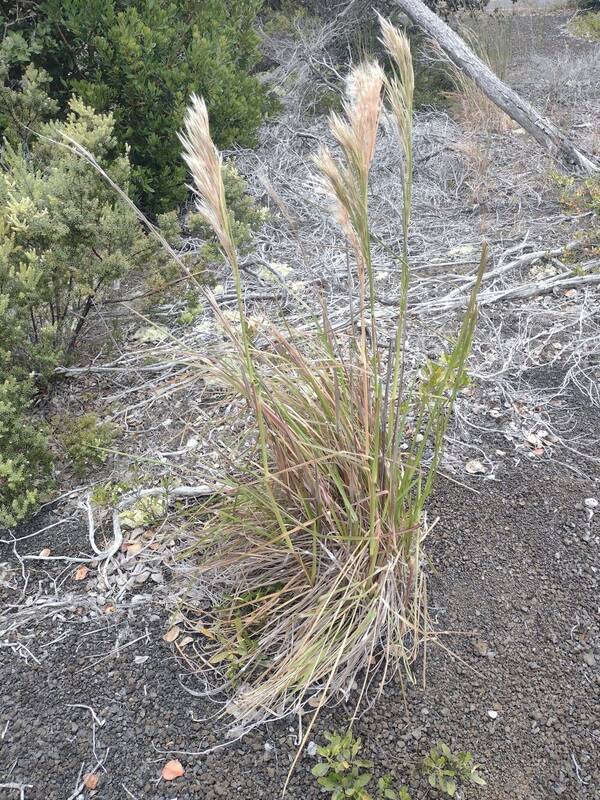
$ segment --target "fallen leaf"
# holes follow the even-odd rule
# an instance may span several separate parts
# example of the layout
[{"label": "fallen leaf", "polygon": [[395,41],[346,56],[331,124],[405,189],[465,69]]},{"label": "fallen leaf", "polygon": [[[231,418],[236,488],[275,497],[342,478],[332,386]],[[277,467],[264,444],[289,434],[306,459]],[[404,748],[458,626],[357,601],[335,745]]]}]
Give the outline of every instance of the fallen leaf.
[{"label": "fallen leaf", "polygon": [[176,760],[169,760],[165,765],[162,770],[161,775],[164,781],[170,781],[174,780],[179,777],[183,776],[185,771],[180,761]]},{"label": "fallen leaf", "polygon": [[174,642],[180,634],[181,630],[176,624],[167,631],[163,637],[163,640],[170,643]]},{"label": "fallen leaf", "polygon": [[486,469],[482,462],[476,459],[472,459],[466,463],[465,468],[466,472],[470,474],[485,474],[487,470]]},{"label": "fallen leaf", "polygon": [[50,548],[45,548],[40,551],[39,556],[42,558],[46,558],[50,556],[51,552]]},{"label": "fallen leaf", "polygon": [[539,456],[544,454],[544,449],[543,447],[533,448],[532,452],[534,455]]},{"label": "fallen leaf", "polygon": [[88,566],[83,565],[78,568],[74,574],[73,579],[76,581],[82,581],[88,576],[89,570]]},{"label": "fallen leaf", "polygon": [[473,641],[473,647],[476,654],[482,657],[486,656],[489,650],[489,646],[487,642],[483,640],[477,639]]},{"label": "fallen leaf", "polygon": [[126,552],[128,556],[133,556],[138,554],[142,549],[142,543],[128,543],[126,547]]},{"label": "fallen leaf", "polygon": [[189,636],[185,636],[177,645],[181,648],[187,647],[186,646],[193,641],[193,637]]},{"label": "fallen leaf", "polygon": [[199,623],[197,623],[194,628],[197,632],[210,639],[215,639],[213,632],[208,628]]},{"label": "fallen leaf", "polygon": [[97,774],[92,773],[88,773],[84,776],[83,783],[85,788],[91,791],[96,789],[98,784],[99,779]]},{"label": "fallen leaf", "polygon": [[538,435],[532,432],[524,434],[525,441],[533,448],[538,448],[542,446],[542,441]]},{"label": "fallen leaf", "polygon": [[577,296],[577,290],[573,288],[564,291],[564,296],[568,298],[573,298]]}]

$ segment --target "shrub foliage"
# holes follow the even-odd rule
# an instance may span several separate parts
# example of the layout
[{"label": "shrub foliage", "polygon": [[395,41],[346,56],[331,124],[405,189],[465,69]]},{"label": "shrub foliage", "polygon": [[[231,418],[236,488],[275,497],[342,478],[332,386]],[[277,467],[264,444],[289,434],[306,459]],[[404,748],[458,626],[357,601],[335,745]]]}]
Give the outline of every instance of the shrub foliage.
[{"label": "shrub foliage", "polygon": [[91,309],[116,278],[121,278],[131,269],[145,267],[158,258],[156,246],[143,233],[133,212],[126,209],[94,169],[68,148],[62,134],[72,137],[92,152],[114,179],[127,186],[130,179],[130,165],[126,156],[121,155],[113,134],[114,122],[112,115],[99,115],[79,100],[73,100],[65,123],[46,123],[41,128],[43,138],[37,139],[27,148],[6,144],[2,154],[2,170],[0,174],[0,296],[7,297],[6,324],[12,331],[13,359],[28,369],[43,374],[73,350]]},{"label": "shrub foliage", "polygon": [[177,132],[180,128],[187,99],[192,91],[203,92],[210,110],[215,138],[220,147],[252,144],[254,133],[270,104],[265,89],[251,74],[261,56],[257,36],[252,26],[263,0],[74,0],[17,0],[12,8],[0,14],[8,32],[1,46],[5,60],[10,60],[10,81],[21,82],[30,65],[45,70],[50,80],[50,93],[66,115],[72,93],[77,95],[97,112],[114,114],[116,137],[121,146],[130,145],[134,184],[141,204],[155,212],[167,211],[185,195],[185,169],[180,160]]},{"label": "shrub foliage", "polygon": [[[115,121],[112,114],[98,114],[78,99],[71,100],[66,118],[60,122],[50,119],[58,107],[46,94],[51,80],[45,72],[29,65],[17,85],[8,85],[9,66],[3,61],[5,82],[0,92],[0,107],[5,116],[5,140],[0,162],[0,525],[13,525],[32,512],[50,465],[44,432],[27,421],[35,384],[47,383],[54,367],[73,355],[93,307],[114,284],[132,270],[160,270],[166,262],[161,250],[144,234],[133,211],[125,207],[96,170],[68,147],[71,138],[93,153],[111,178],[127,188],[131,179],[131,165],[114,135]],[[31,136],[32,124],[38,129],[40,137]]]}]

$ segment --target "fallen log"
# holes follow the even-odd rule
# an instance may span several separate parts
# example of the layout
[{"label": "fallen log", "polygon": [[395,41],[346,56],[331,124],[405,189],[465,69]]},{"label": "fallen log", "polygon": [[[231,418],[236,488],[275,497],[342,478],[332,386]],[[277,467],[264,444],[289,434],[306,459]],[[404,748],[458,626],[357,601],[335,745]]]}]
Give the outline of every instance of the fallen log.
[{"label": "fallen log", "polygon": [[525,130],[554,158],[566,166],[590,173],[599,171],[600,167],[575,147],[572,141],[548,119],[544,117],[526,100],[497,77],[491,69],[470,49],[462,38],[420,0],[393,0],[396,7],[438,44],[455,65],[465,73],[493,103],[499,107]]}]

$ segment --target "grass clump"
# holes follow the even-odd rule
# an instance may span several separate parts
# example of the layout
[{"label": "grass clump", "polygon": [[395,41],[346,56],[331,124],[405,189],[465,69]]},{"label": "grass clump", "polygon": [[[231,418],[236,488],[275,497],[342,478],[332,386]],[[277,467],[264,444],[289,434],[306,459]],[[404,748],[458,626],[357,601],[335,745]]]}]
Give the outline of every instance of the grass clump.
[{"label": "grass clump", "polygon": [[[245,400],[256,422],[256,457],[222,502],[210,506],[192,551],[200,556],[200,570],[221,586],[221,599],[201,621],[205,642],[201,660],[210,678],[233,691],[229,708],[242,726],[309,705],[318,711],[330,697],[346,692],[363,669],[357,703],[368,692],[379,668],[378,688],[402,670],[411,675],[411,665],[428,635],[422,545],[427,531],[424,510],[440,462],[444,435],[455,398],[466,379],[466,367],[476,319],[476,297],[482,265],[459,331],[443,358],[412,376],[406,336],[409,276],[408,234],[411,214],[413,70],[408,40],[382,19],[382,40],[395,65],[389,80],[375,62],[362,63],[350,72],[343,114],[331,114],[330,125],[340,156],[322,148],[316,158],[319,186],[330,204],[353,254],[354,270],[349,273],[350,336],[333,332],[324,303],[311,332],[264,326],[258,339],[245,313],[240,268],[225,197],[222,161],[210,137],[206,104],[195,96],[186,119],[185,158],[194,180],[200,214],[212,227],[235,276],[239,326],[213,305],[231,345],[227,355],[207,368]],[[377,319],[369,218],[369,179],[384,95],[387,99],[400,143],[404,200],[401,218],[404,243],[399,257],[401,280],[397,326],[387,338]],[[194,616],[192,598],[186,610]]]},{"label": "grass clump", "polygon": [[[486,94],[458,67],[451,60],[439,46],[434,44],[432,46],[441,63],[445,65],[454,88],[448,95],[463,123],[470,128],[481,129],[497,132],[509,131],[513,126],[512,120],[488,98]],[[496,15],[478,17],[470,24],[462,23],[458,32],[473,51],[501,80],[505,80],[510,62],[512,51],[512,20],[510,16]]]}]

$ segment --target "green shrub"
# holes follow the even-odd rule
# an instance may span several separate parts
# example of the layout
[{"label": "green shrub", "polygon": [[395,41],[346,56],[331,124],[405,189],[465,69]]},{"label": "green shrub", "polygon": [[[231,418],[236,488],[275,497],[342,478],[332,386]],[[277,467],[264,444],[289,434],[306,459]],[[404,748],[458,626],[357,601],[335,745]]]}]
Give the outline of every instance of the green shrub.
[{"label": "green shrub", "polygon": [[31,382],[24,380],[18,380],[13,376],[2,376],[2,357],[6,358],[11,357],[9,353],[0,351],[0,526],[12,527],[31,513],[38,504],[39,491],[47,481],[51,463],[45,433],[40,427],[29,422],[27,415],[32,393]]},{"label": "green shrub", "polygon": [[[133,212],[121,204],[112,190],[91,166],[67,148],[43,138],[15,147],[6,142],[2,155],[2,171],[0,175],[0,294],[9,300],[2,314],[11,332],[14,359],[26,369],[45,374],[73,351],[94,305],[111,288],[111,284],[131,270],[157,268],[166,260],[155,244],[143,232]],[[114,134],[114,120],[111,114],[98,115],[79,100],[72,100],[66,122],[41,125],[42,136],[61,141],[61,132],[75,139],[91,151],[114,180],[127,187],[130,181],[130,165],[126,155],[121,155]]]},{"label": "green shrub", "polygon": [[600,246],[600,178],[594,175],[587,177],[578,177],[568,176],[554,170],[549,176],[551,182],[559,191],[559,202],[569,215],[576,216],[585,215],[585,222],[578,234],[586,246],[596,249]]},{"label": "green shrub", "polygon": [[[59,123],[49,120],[58,108],[46,95],[50,80],[47,74],[29,65],[18,82],[13,82],[0,52],[0,66],[4,79],[0,92],[0,115],[4,115],[6,137],[0,160],[0,524],[12,526],[35,508],[38,489],[43,486],[50,460],[45,437],[28,422],[28,409],[35,385],[49,381],[55,367],[73,356],[95,304],[103,299],[115,282],[132,270],[160,276],[172,267],[160,248],[142,230],[133,211],[123,205],[97,171],[70,150],[63,134],[76,140],[93,153],[109,175],[127,189],[131,178],[131,166],[114,135],[114,117],[110,114],[97,114],[79,99],[72,99],[66,119]],[[42,133],[38,138],[28,134],[33,125]]]},{"label": "green shrub", "polygon": [[73,92],[98,112],[113,112],[115,123],[115,135],[122,149],[126,143],[131,149],[134,185],[141,204],[157,213],[169,210],[185,196],[185,168],[181,162],[177,135],[190,92],[202,92],[209,106],[215,139],[220,147],[252,144],[257,127],[271,106],[265,89],[251,74],[260,57],[259,40],[252,26],[263,0],[61,0],[22,0],[14,10],[0,14],[0,22],[11,23],[2,46],[4,59],[11,62],[11,79],[18,81],[26,70],[27,61],[46,70],[51,80],[51,95],[66,113]]},{"label": "green shrub", "polygon": [[91,412],[78,417],[59,420],[60,438],[70,460],[75,474],[79,477],[84,477],[93,467],[100,467],[106,463],[108,456],[108,449],[119,431],[118,426],[112,423],[99,421],[96,415]]}]

